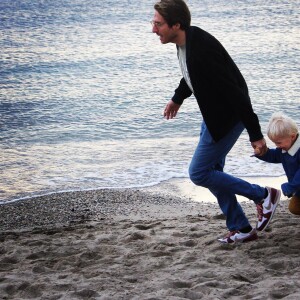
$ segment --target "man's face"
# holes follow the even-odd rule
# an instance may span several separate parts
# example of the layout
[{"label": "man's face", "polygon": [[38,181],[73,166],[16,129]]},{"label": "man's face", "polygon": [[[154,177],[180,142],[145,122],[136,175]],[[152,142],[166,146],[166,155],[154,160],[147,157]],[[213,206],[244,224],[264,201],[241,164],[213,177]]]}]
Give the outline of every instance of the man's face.
[{"label": "man's face", "polygon": [[160,38],[161,43],[163,44],[172,43],[176,43],[178,36],[177,31],[178,33],[178,26],[176,25],[169,27],[164,18],[156,11],[155,12],[152,22],[152,32],[157,34]]}]

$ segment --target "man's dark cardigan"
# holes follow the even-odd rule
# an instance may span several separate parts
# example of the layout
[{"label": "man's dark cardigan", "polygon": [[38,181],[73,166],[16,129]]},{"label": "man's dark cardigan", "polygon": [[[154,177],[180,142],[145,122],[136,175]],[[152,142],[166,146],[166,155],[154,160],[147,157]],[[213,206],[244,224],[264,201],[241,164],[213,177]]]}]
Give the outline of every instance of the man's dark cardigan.
[{"label": "man's dark cardigan", "polygon": [[[254,113],[248,91],[247,85],[240,71],[228,53],[218,40],[207,32],[195,26],[191,26],[186,32],[186,54],[187,66],[194,92],[194,95],[197,101],[204,120],[209,131],[215,141],[222,139],[241,120],[248,132],[251,142],[257,141],[263,138],[257,115]],[[192,93],[183,77],[171,100],[181,105],[186,98],[192,95]]]}]

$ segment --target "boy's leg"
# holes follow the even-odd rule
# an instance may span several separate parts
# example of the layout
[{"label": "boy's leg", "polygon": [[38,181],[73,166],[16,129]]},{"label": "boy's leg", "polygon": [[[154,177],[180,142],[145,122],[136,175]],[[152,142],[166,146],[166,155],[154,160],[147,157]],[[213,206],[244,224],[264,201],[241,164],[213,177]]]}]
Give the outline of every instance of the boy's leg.
[{"label": "boy's leg", "polygon": [[295,193],[296,194],[292,196],[289,202],[288,208],[291,213],[295,215],[300,215],[300,191],[299,191]]}]

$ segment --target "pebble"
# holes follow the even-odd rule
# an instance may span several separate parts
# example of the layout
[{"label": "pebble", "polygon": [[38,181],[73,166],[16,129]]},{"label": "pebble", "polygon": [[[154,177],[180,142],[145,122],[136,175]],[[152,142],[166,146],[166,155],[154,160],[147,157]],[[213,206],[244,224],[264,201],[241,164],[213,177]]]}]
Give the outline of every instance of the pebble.
[{"label": "pebble", "polygon": [[194,202],[188,199],[184,199],[166,194],[159,194],[133,189],[104,189],[98,190],[67,192],[59,193],[36,197],[11,203],[0,205],[0,231],[25,230],[36,228],[55,227],[68,226],[80,223],[95,221],[99,221],[109,218],[118,218],[145,219],[150,219],[159,216],[163,217],[174,216],[179,216],[183,213],[193,213],[201,211],[202,204]]}]

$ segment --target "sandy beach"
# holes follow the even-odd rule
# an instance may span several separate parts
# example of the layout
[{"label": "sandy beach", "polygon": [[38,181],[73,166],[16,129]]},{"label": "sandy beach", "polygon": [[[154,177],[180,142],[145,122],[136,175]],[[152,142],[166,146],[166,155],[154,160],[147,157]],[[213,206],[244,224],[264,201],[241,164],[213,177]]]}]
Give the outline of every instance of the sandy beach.
[{"label": "sandy beach", "polygon": [[[215,202],[207,197],[204,191],[196,190],[185,178],[164,183],[158,186],[136,190],[102,190],[54,194],[21,201],[0,206],[0,299],[166,299],[300,299],[300,218],[290,214],[287,208],[288,202],[283,196],[272,221],[267,230],[259,234],[259,239],[249,243],[229,245],[220,244],[215,240],[226,233],[225,220]],[[250,201],[240,202],[254,226],[256,222],[256,212],[254,204]],[[268,179],[277,187],[281,180]]]}]

